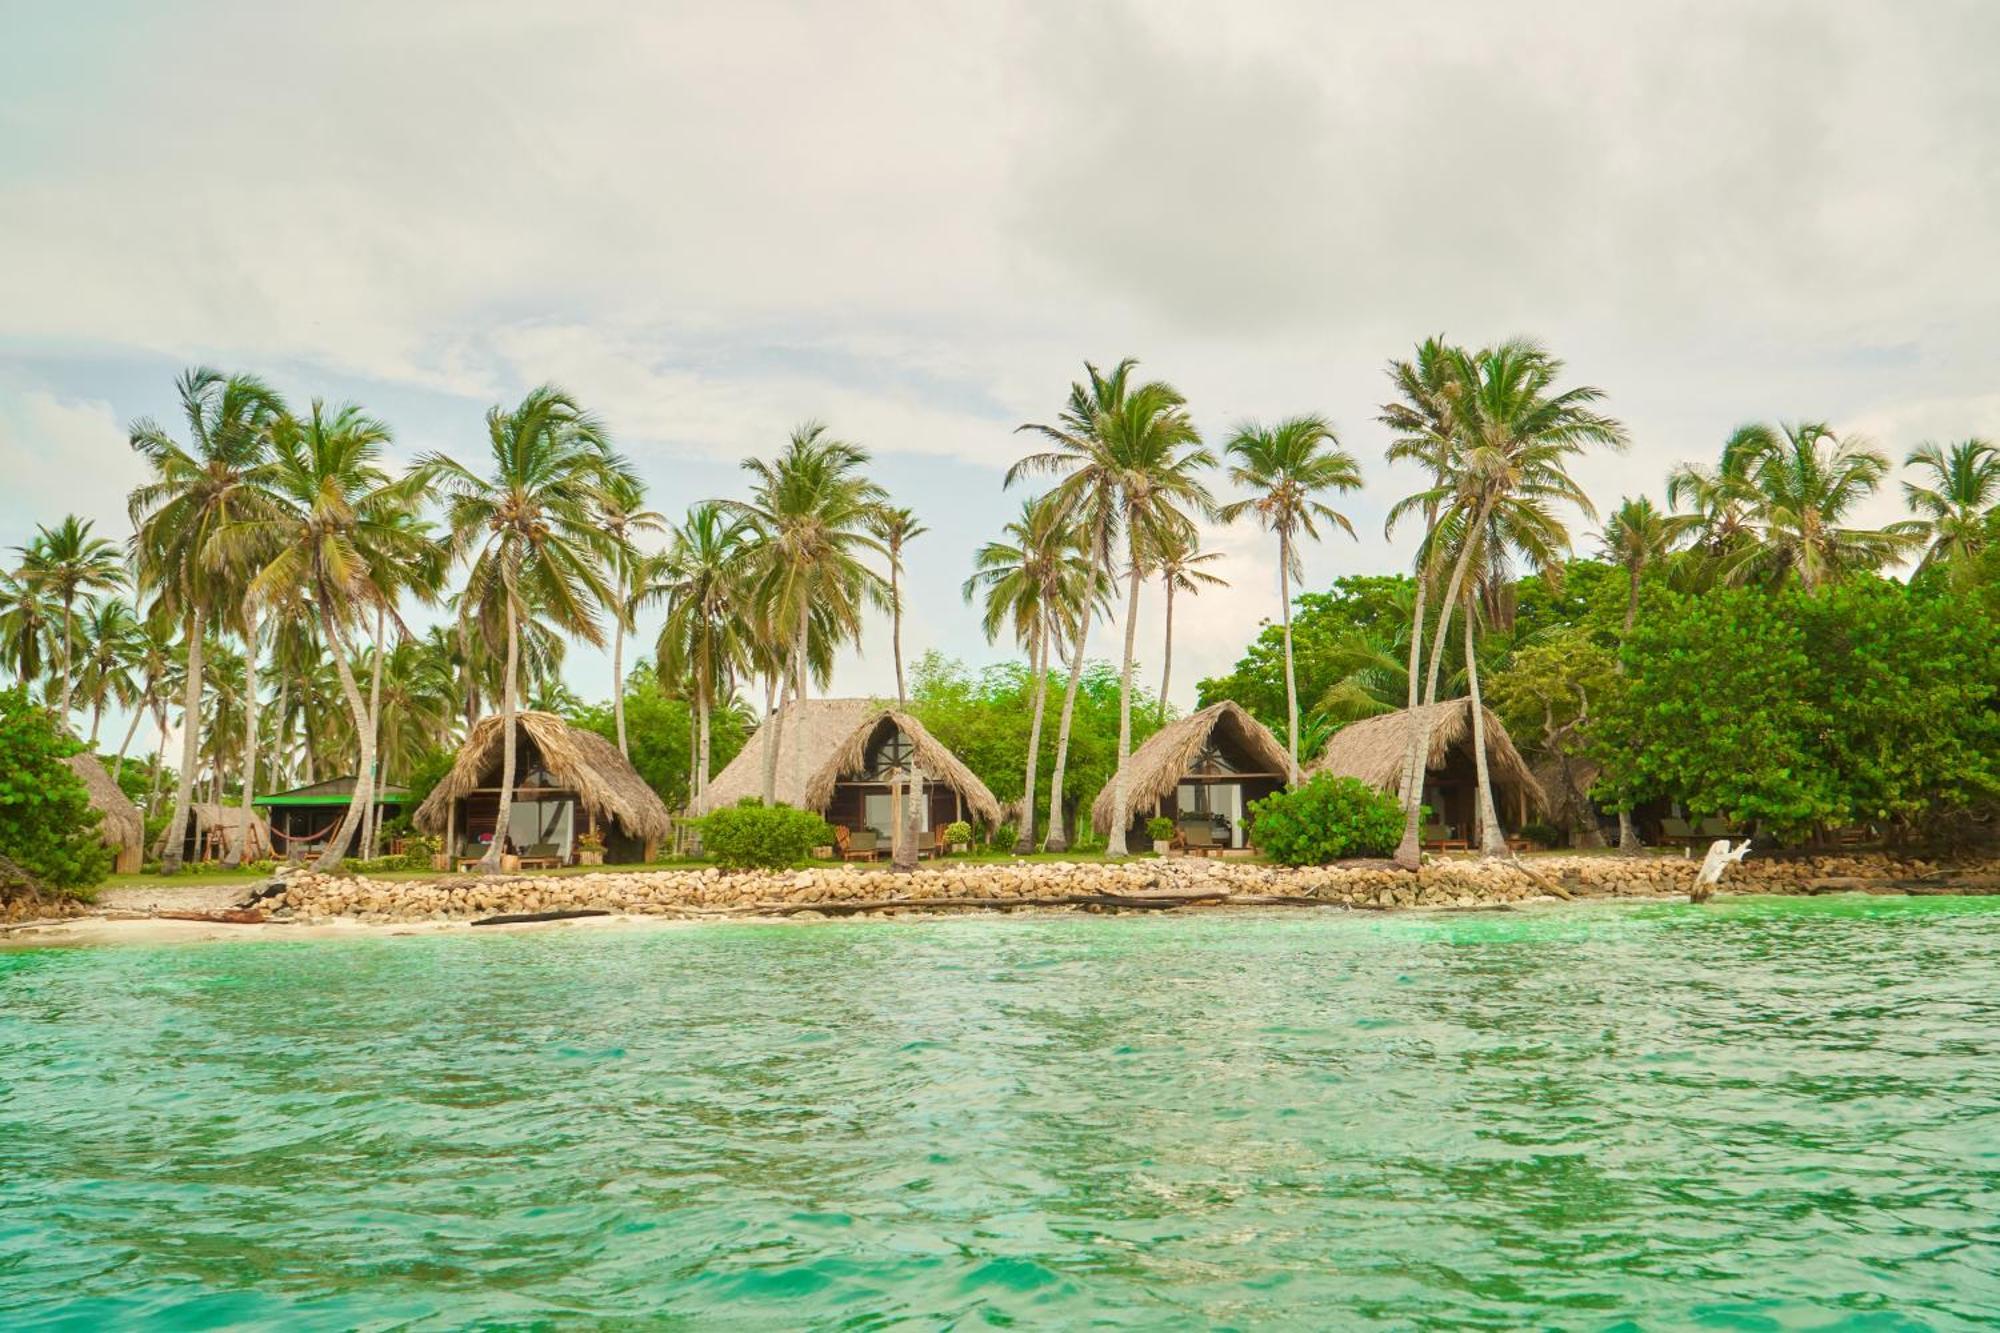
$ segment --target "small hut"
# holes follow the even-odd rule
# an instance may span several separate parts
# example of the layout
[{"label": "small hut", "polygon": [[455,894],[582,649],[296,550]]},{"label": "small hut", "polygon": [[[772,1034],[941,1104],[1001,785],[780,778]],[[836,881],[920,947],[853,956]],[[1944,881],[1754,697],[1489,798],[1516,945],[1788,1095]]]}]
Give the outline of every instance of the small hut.
[{"label": "small hut", "polygon": [[[1460,698],[1429,706],[1434,712],[1422,799],[1430,811],[1429,821],[1452,838],[1478,844],[1477,787],[1470,698]],[[1308,771],[1354,777],[1390,794],[1400,794],[1409,723],[1415,712],[1405,709],[1354,722],[1334,734]],[[1519,828],[1547,806],[1546,797],[1497,716],[1490,708],[1483,711],[1487,755],[1496,811],[1503,827]]]},{"label": "small hut", "polygon": [[[240,837],[243,831],[242,807],[209,802],[193,802],[183,840],[183,860],[188,863],[236,860]],[[270,830],[264,819],[253,812],[248,821],[248,844],[240,858],[244,861],[269,859],[273,856]]]},{"label": "small hut", "polygon": [[[265,814],[274,844],[289,858],[319,854],[338,829],[351,803],[358,778],[349,775],[255,798],[252,805]],[[382,820],[394,819],[406,812],[413,799],[406,788],[386,784],[376,791],[374,803]],[[359,855],[363,824],[357,823],[344,855]]]},{"label": "small hut", "polygon": [[[1222,700],[1162,728],[1130,755],[1124,768],[1129,816],[1128,841],[1144,841],[1135,836],[1149,818],[1164,816],[1174,818],[1181,838],[1190,846],[1241,848],[1248,844],[1249,804],[1284,788],[1289,770],[1288,753],[1272,732],[1234,701]],[[1109,836],[1114,815],[1116,776],[1098,795],[1091,811],[1097,833]]]},{"label": "small hut", "polygon": [[[665,805],[612,743],[545,711],[516,712],[516,776],[505,843],[524,860],[562,866],[575,860],[578,838],[593,831],[602,837],[607,864],[648,862],[672,826]],[[416,812],[413,822],[423,832],[443,837],[447,857],[483,856],[496,835],[505,734],[500,716],[488,716],[473,726],[451,769]]]},{"label": "small hut", "polygon": [[[920,818],[925,831],[962,819],[992,826],[1001,822],[1000,805],[979,777],[911,715],[870,699],[817,699],[786,706],[777,724],[779,750],[773,796],[777,802],[819,812],[832,824],[875,831],[885,843],[894,839],[897,804],[895,779],[913,763],[924,776],[926,799]],[[696,809],[704,814],[762,794],[764,735],[761,729],[708,785]]]},{"label": "small hut", "polygon": [[138,808],[123,792],[100,760],[92,754],[79,753],[68,757],[67,763],[84,783],[91,806],[103,816],[98,828],[102,840],[115,854],[114,872],[120,874],[138,873],[144,857],[144,819]]}]

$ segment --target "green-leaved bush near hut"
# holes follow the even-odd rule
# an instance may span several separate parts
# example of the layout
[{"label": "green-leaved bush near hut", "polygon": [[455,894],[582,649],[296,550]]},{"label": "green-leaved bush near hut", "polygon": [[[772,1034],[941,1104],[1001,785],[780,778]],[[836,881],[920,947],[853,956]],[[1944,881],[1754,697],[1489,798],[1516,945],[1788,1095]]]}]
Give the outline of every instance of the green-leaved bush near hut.
[{"label": "green-leaved bush near hut", "polygon": [[91,805],[83,780],[66,764],[67,756],[83,748],[59,727],[52,712],[31,702],[23,688],[0,691],[0,852],[49,888],[75,893],[99,884],[112,869],[113,855],[104,845],[97,829],[102,817]]},{"label": "green-leaved bush near hut", "polygon": [[724,868],[786,868],[805,860],[814,847],[832,842],[832,830],[818,814],[782,805],[765,806],[752,796],[734,806],[719,809],[698,820],[704,849]]},{"label": "green-leaved bush near hut", "polygon": [[1299,787],[1251,803],[1253,843],[1267,856],[1285,866],[1320,865],[1348,858],[1386,856],[1395,850],[1403,830],[1403,817],[1398,801],[1354,778],[1320,774]]}]

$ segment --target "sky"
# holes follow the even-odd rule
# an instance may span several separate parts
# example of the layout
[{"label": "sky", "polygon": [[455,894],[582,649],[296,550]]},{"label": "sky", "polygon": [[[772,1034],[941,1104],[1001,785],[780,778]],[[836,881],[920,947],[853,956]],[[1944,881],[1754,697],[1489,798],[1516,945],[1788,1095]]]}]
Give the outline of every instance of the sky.
[{"label": "sky", "polygon": [[[1576,471],[1601,506],[1662,489],[1671,465],[1710,459],[1745,420],[1828,420],[1900,457],[1918,442],[2000,434],[2000,5],[1980,3],[1225,3],[455,4],[0,3],[0,547],[74,511],[122,539],[125,493],[143,474],[125,439],[135,417],[172,422],[174,375],[198,363],[265,375],[294,402],[356,400],[394,425],[399,457],[434,448],[477,459],[485,409],[553,380],[601,415],[667,514],[745,487],[740,465],[812,418],[873,452],[873,475],[931,527],[910,549],[906,656],[934,647],[975,664],[1002,659],[959,594],[974,549],[1017,512],[1024,492],[1002,487],[1024,422],[1052,420],[1084,362],[1133,358],[1183,391],[1207,440],[1219,448],[1240,421],[1319,411],[1362,462],[1367,488],[1340,502],[1358,530],[1307,550],[1308,585],[1407,566],[1415,534],[1384,538],[1383,514],[1418,478],[1382,462],[1385,364],[1433,333],[1473,345],[1523,333],[1546,342],[1630,429],[1630,449],[1585,458]],[[1231,587],[1176,601],[1173,702],[1228,666],[1278,605],[1274,543],[1249,524],[1205,532]],[[886,623],[838,664],[836,694],[894,692]],[[609,694],[609,656],[575,649],[568,680],[586,698]],[[1160,608],[1149,594],[1138,622],[1141,679],[1158,686]],[[1098,631],[1093,654],[1116,656],[1116,626]],[[1572,516],[1581,551],[1597,524]]]}]

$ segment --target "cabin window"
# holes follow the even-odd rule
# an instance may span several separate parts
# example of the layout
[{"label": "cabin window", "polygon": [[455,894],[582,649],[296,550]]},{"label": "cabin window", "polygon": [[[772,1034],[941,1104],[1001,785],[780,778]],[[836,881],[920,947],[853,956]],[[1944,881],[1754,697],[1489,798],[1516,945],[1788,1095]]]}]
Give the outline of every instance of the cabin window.
[{"label": "cabin window", "polygon": [[1188,771],[1193,774],[1205,776],[1214,776],[1238,773],[1238,768],[1212,740],[1197,754]]},{"label": "cabin window", "polygon": [[[896,800],[892,792],[864,792],[863,803],[863,823],[878,833],[885,842],[893,840],[895,829]],[[927,798],[918,802],[918,828],[927,833],[930,829],[930,802]]]},{"label": "cabin window", "polygon": [[915,762],[914,744],[898,730],[894,730],[877,744],[869,758],[866,775],[870,780],[886,782],[909,769]]}]

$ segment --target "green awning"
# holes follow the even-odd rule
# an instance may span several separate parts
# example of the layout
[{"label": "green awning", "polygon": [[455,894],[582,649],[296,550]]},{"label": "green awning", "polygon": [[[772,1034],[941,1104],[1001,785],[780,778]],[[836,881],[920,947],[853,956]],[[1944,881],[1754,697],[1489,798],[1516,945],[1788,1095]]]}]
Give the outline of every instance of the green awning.
[{"label": "green awning", "polygon": [[[274,796],[255,798],[252,803],[256,806],[313,807],[345,807],[351,804],[351,795]],[[408,792],[382,792],[375,796],[374,803],[399,805],[412,803],[413,797]]]}]

